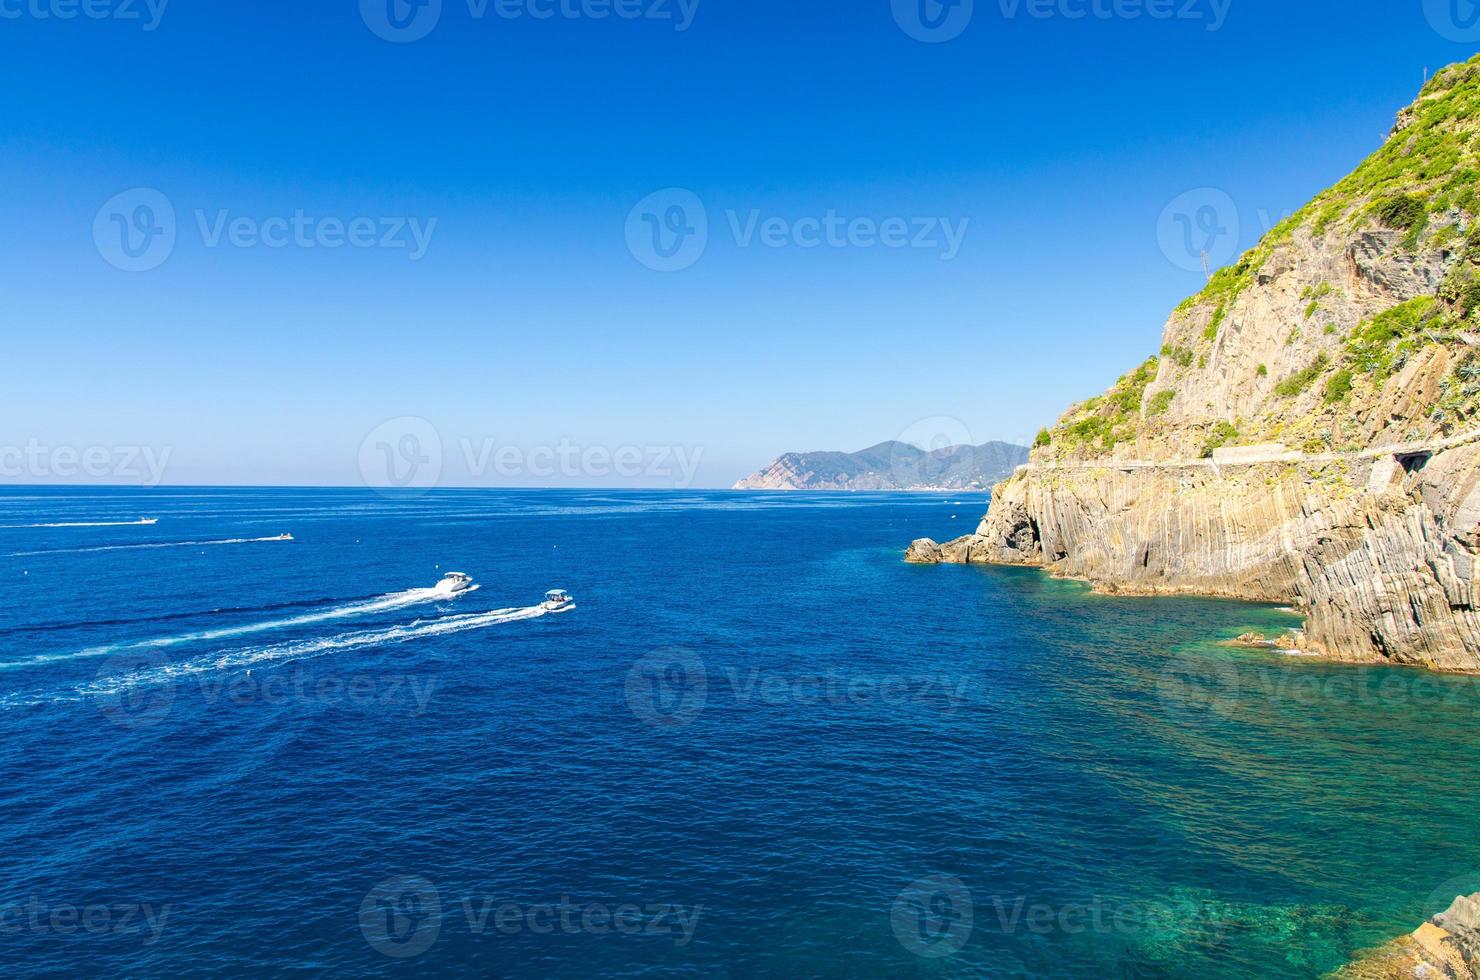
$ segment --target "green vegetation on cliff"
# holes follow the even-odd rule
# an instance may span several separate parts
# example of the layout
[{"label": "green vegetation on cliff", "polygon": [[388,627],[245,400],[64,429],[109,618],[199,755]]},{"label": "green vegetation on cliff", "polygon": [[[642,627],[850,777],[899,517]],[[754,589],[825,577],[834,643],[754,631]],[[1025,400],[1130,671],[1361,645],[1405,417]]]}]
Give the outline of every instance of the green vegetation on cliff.
[{"label": "green vegetation on cliff", "polygon": [[1075,405],[1034,443],[1042,458],[1093,458],[1116,450],[1150,458],[1191,455],[1236,442],[1280,442],[1309,451],[1361,448],[1374,442],[1428,438],[1480,425],[1480,338],[1480,113],[1479,58],[1441,70],[1401,114],[1388,140],[1356,169],[1270,230],[1254,247],[1212,275],[1202,290],[1179,305],[1168,324],[1161,352],[1126,375],[1103,395]]},{"label": "green vegetation on cliff", "polygon": [[[1185,312],[1205,304],[1220,303],[1214,321],[1221,321],[1228,305],[1253,283],[1275,249],[1304,227],[1319,237],[1340,227],[1373,223],[1410,233],[1404,245],[1415,247],[1432,213],[1457,209],[1468,214],[1476,214],[1477,186],[1480,182],[1480,142],[1474,139],[1480,108],[1480,60],[1479,56],[1467,63],[1451,66],[1431,79],[1410,111],[1415,118],[1404,118],[1382,147],[1360,164],[1355,171],[1274,227],[1261,241],[1234,264],[1218,271],[1202,291],[1185,301],[1178,310]],[[1471,228],[1471,238],[1480,238],[1480,228]]]}]

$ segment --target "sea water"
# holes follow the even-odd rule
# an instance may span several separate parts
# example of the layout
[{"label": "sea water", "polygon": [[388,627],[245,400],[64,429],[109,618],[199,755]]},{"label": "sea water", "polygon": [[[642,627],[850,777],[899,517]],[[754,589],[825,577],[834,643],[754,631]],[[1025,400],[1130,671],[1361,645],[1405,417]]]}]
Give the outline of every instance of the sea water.
[{"label": "sea water", "polygon": [[[351,490],[10,490],[0,491],[0,941],[7,974],[221,975],[267,971],[558,976],[1314,976],[1417,924],[1462,891],[1480,890],[1480,692],[1472,680],[1401,669],[1345,667],[1222,645],[1247,629],[1277,634],[1300,620],[1274,608],[1220,600],[1107,598],[1028,569],[905,566],[901,550],[915,536],[965,533],[985,504],[958,494],[758,494],[721,492],[443,491],[404,499]],[[451,600],[427,592],[446,571],[469,572],[482,588]],[[577,608],[550,614],[538,605],[546,589],[571,590]]]}]

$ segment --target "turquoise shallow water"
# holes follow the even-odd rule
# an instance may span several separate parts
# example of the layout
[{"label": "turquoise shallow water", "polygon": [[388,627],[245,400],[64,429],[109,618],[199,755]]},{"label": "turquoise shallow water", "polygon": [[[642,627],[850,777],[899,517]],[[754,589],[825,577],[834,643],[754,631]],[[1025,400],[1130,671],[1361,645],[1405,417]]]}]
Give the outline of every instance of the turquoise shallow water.
[{"label": "turquoise shallow water", "polygon": [[[9,973],[209,975],[292,970],[396,975],[1314,977],[1480,886],[1478,691],[1473,681],[1402,670],[1339,667],[1218,645],[1248,628],[1273,631],[1298,621],[1274,608],[1196,599],[1109,599],[1029,570],[904,566],[899,553],[913,536],[948,537],[974,524],[981,502],[930,495],[774,496],[724,493],[448,492],[401,502],[354,491],[0,491],[0,941]],[[451,602],[411,594],[451,568],[474,574],[482,589]],[[555,585],[575,593],[577,610],[543,617],[528,608]],[[148,515],[157,525],[58,528],[27,525],[128,521]]]}]

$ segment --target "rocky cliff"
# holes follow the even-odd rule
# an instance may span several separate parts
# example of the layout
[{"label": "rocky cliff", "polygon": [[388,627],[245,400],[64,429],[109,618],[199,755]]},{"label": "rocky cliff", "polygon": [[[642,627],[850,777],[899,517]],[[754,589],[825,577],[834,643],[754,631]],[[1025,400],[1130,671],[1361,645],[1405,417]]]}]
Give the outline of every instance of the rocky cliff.
[{"label": "rocky cliff", "polygon": [[1074,406],[1037,440],[1030,463],[995,491],[989,513],[975,534],[943,545],[916,541],[909,560],[1031,564],[1092,581],[1105,592],[1185,592],[1287,602],[1305,611],[1310,649],[1339,659],[1409,663],[1450,670],[1480,670],[1480,639],[1474,561],[1480,542],[1480,226],[1480,64],[1478,60],[1441,71],[1402,114],[1386,144],[1355,171],[1270,232],[1262,242],[1175,311],[1164,328],[1161,352],[1120,379],[1106,394]]},{"label": "rocky cliff", "polygon": [[927,451],[905,442],[889,441],[855,453],[829,452],[786,453],[758,472],[736,483],[732,489],[819,490],[953,490],[988,489],[1028,460],[1028,448],[994,441],[977,446],[961,445]]},{"label": "rocky cliff", "polygon": [[1452,980],[1480,980],[1480,894],[1457,897],[1448,909],[1422,924],[1416,931],[1372,952],[1335,974],[1336,980],[1409,980],[1416,977],[1445,978]]}]

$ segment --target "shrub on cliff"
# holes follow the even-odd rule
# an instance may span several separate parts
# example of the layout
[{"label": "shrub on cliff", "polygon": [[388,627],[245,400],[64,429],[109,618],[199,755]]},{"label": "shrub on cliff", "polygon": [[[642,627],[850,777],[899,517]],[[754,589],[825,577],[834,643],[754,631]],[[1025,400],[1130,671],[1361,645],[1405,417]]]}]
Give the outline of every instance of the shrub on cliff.
[{"label": "shrub on cliff", "polygon": [[1438,304],[1433,297],[1421,296],[1392,308],[1359,325],[1347,340],[1347,351],[1353,367],[1358,370],[1384,377],[1391,373],[1415,338],[1436,316]]},{"label": "shrub on cliff", "polygon": [[1278,383],[1276,387],[1276,393],[1282,397],[1295,397],[1303,392],[1325,371],[1329,364],[1329,359],[1325,353],[1321,353],[1305,368],[1287,377]]},{"label": "shrub on cliff", "polygon": [[1217,423],[1209,434],[1202,448],[1201,453],[1202,458],[1211,458],[1215,450],[1238,438],[1238,427],[1225,420]]},{"label": "shrub on cliff", "polygon": [[1373,208],[1373,213],[1382,224],[1393,229],[1409,231],[1427,219],[1427,208],[1423,199],[1410,195],[1396,195],[1377,202]]},{"label": "shrub on cliff", "polygon": [[1324,397],[1324,403],[1329,405],[1341,402],[1350,394],[1353,386],[1353,374],[1351,370],[1343,368],[1335,373],[1327,382]]}]

